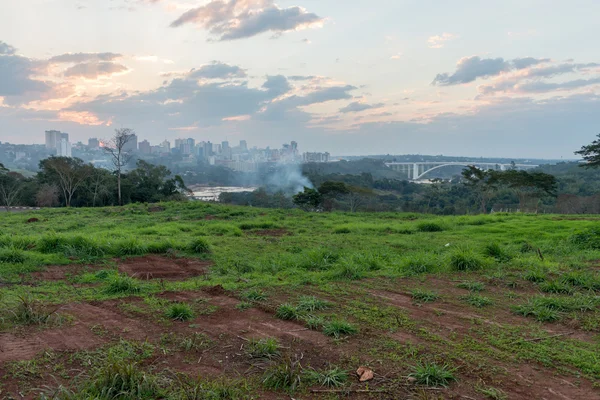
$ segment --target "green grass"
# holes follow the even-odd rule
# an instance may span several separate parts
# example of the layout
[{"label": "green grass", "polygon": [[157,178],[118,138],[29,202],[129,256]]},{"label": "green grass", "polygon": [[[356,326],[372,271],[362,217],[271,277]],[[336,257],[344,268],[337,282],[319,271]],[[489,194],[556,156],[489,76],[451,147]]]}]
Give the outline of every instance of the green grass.
[{"label": "green grass", "polygon": [[413,368],[413,372],[409,374],[409,377],[414,378],[416,384],[432,387],[446,387],[456,380],[453,369],[446,364],[441,365],[434,363],[429,363],[420,363]]},{"label": "green grass", "polygon": [[263,339],[256,339],[250,340],[246,346],[246,352],[250,358],[261,358],[272,359],[280,355],[280,346],[277,340],[273,338],[267,338]]},{"label": "green grass", "polygon": [[418,303],[424,303],[433,302],[439,299],[440,296],[435,292],[429,290],[419,289],[415,289],[411,292],[411,296],[414,301]]},{"label": "green grass", "polygon": [[[121,341],[129,328],[104,326],[100,312],[90,328],[100,347],[19,361],[3,370],[16,372],[15,384],[37,399],[35,388],[50,386],[46,398],[103,398],[100,391],[114,395],[113,388],[124,385],[124,398],[205,399],[247,399],[258,394],[277,399],[295,391],[294,398],[311,397],[310,385],[331,389],[352,389],[353,372],[359,365],[373,365],[377,374],[395,373],[368,383],[368,390],[381,390],[392,399],[404,397],[406,375],[423,377],[421,385],[434,384],[447,372],[462,382],[449,392],[440,386],[428,396],[463,395],[462,388],[475,388],[466,394],[479,398],[503,398],[492,390],[501,386],[524,365],[534,365],[554,383],[580,381],[575,390],[584,391],[593,385],[600,386],[600,351],[595,337],[600,334],[600,247],[596,247],[598,216],[583,216],[570,220],[557,215],[501,214],[474,216],[435,216],[393,212],[376,213],[310,212],[239,207],[200,202],[161,203],[162,211],[149,213],[146,205],[89,209],[44,209],[34,214],[41,222],[27,225],[28,214],[2,214],[0,224],[0,333],[17,339],[44,338],[44,332],[84,326],[79,319],[80,305],[107,308],[151,327],[148,340]],[[121,262],[146,264],[151,253],[153,263],[183,266],[203,264],[202,276],[140,280],[118,273]],[[268,342],[255,359],[247,354],[249,343],[234,338],[260,336],[256,330],[277,339],[277,356]],[[222,379],[203,371],[199,379],[181,372],[197,371],[200,362],[228,371]],[[181,307],[161,294],[183,294],[185,312],[169,314],[169,307]],[[257,229],[285,229],[290,235],[266,236],[251,234]],[[128,383],[112,381],[110,367],[114,360]],[[497,314],[516,313],[498,326],[484,322]],[[51,395],[60,385],[44,378],[57,375],[64,386],[58,397]],[[445,328],[447,323],[463,327],[458,334]],[[554,338],[548,331],[575,333]],[[428,359],[417,372],[408,369]],[[318,396],[336,398],[337,392]],[[445,362],[461,367],[453,371]],[[18,295],[27,299],[20,305]]]},{"label": "green grass", "polygon": [[194,313],[192,309],[188,304],[184,303],[177,303],[170,305],[166,312],[166,316],[170,319],[180,321],[186,321],[191,319],[194,317]]}]

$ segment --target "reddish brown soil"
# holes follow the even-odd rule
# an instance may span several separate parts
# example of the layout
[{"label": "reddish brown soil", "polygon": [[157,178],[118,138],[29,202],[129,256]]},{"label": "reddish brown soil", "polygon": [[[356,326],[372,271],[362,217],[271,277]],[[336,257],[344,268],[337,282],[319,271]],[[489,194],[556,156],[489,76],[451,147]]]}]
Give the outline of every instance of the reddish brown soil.
[{"label": "reddish brown soil", "polygon": [[37,218],[31,218],[26,221],[28,223],[33,223],[41,221]]},{"label": "reddish brown soil", "polygon": [[118,270],[134,278],[146,280],[155,279],[176,280],[185,279],[206,274],[208,267],[213,265],[212,261],[204,261],[192,259],[178,258],[176,259],[153,255],[127,259],[119,262]]},{"label": "reddish brown soil", "polygon": [[42,271],[35,272],[31,273],[31,276],[34,281],[54,281],[65,280],[72,276],[78,275],[88,271],[94,271],[101,268],[97,266],[84,266],[71,264],[69,265],[64,265],[48,266]]},{"label": "reddish brown soil", "polygon": [[292,235],[292,232],[289,231],[285,229],[266,229],[262,230],[256,230],[251,232],[251,234],[258,236],[262,236],[279,237],[288,235]]}]

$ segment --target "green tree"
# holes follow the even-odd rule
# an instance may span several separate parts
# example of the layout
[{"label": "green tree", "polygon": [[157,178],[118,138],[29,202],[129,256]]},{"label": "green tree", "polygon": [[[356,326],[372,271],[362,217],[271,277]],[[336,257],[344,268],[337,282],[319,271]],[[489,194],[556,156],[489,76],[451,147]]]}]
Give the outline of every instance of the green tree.
[{"label": "green tree", "polygon": [[22,189],[23,176],[15,172],[11,172],[0,163],[0,205],[4,206],[7,210],[16,203],[16,202]]},{"label": "green tree", "polygon": [[585,164],[581,164],[582,167],[589,168],[596,168],[600,166],[600,134],[597,134],[598,139],[594,140],[591,144],[584,146],[578,151],[574,154],[581,155],[585,162]]},{"label": "green tree", "polygon": [[84,183],[93,172],[93,166],[84,163],[84,161],[78,158],[60,157],[51,157],[44,160],[40,161],[40,172],[39,176],[44,182],[53,184],[61,190],[64,202],[66,207],[70,207],[75,193]]},{"label": "green tree", "polygon": [[322,202],[322,195],[316,190],[308,187],[304,187],[304,191],[300,192],[293,196],[293,203],[297,206],[301,208],[306,211],[312,211],[317,210],[320,206]]},{"label": "green tree", "polygon": [[472,189],[478,200],[481,212],[485,214],[488,212],[488,203],[494,195],[494,194],[497,189],[497,171],[491,170],[483,170],[471,165],[462,170],[461,174],[465,185]]}]

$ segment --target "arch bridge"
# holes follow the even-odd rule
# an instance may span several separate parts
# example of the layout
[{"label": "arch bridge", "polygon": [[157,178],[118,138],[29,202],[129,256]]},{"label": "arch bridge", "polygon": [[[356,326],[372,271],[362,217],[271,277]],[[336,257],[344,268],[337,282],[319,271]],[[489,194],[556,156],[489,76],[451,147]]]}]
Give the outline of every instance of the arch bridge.
[{"label": "arch bridge", "polygon": [[419,180],[432,171],[446,167],[453,166],[459,166],[466,167],[471,165],[481,169],[507,170],[512,167],[519,169],[529,169],[538,167],[538,165],[524,164],[507,164],[471,161],[465,162],[393,162],[385,163],[386,166],[391,169],[405,175],[408,180]]}]

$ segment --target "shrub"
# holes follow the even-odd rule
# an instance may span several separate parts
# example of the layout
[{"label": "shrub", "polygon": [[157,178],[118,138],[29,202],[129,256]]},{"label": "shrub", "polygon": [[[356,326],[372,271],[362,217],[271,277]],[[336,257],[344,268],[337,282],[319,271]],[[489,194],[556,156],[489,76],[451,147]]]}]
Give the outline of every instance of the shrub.
[{"label": "shrub", "polygon": [[298,309],[292,305],[288,303],[284,303],[279,306],[276,311],[276,316],[281,319],[284,320],[295,320],[300,319],[300,314]]},{"label": "shrub", "polygon": [[173,320],[186,321],[192,319],[194,315],[192,308],[188,304],[184,303],[176,303],[171,305],[168,309],[166,313],[167,317]]},{"label": "shrub", "polygon": [[438,386],[447,387],[451,382],[456,380],[454,373],[454,369],[450,368],[447,364],[441,365],[433,363],[421,363],[413,368],[413,372],[408,376],[416,379],[416,383],[419,384],[431,387],[436,387]]},{"label": "shrub", "polygon": [[433,302],[439,299],[439,295],[435,292],[422,289],[416,289],[411,292],[412,299],[416,302],[420,303]]},{"label": "shrub", "polygon": [[440,232],[444,230],[444,228],[439,224],[435,222],[422,222],[417,225],[417,230],[420,232]]},{"label": "shrub", "polygon": [[280,346],[276,339],[272,338],[267,338],[265,339],[254,339],[249,342],[246,349],[247,353],[250,358],[262,358],[271,359],[277,357],[279,353]]},{"label": "shrub", "polygon": [[451,253],[450,258],[450,265],[453,270],[458,271],[472,271],[482,269],[485,263],[470,249],[466,248],[457,248]]},{"label": "shrub", "polygon": [[104,291],[108,294],[121,294],[128,293],[132,294],[139,293],[141,289],[140,288],[136,280],[127,276],[119,275],[115,275],[109,282]]},{"label": "shrub", "polygon": [[331,336],[337,338],[338,338],[342,335],[350,335],[358,333],[358,329],[353,325],[347,322],[338,320],[334,320],[326,323],[323,326],[323,331],[327,336]]},{"label": "shrub", "polygon": [[305,371],[305,375],[309,381],[318,383],[320,385],[326,387],[334,388],[343,386],[347,382],[348,378],[348,373],[340,368],[338,367],[334,367],[327,370],[319,371],[312,369]]},{"label": "shrub", "polygon": [[188,250],[196,254],[207,254],[211,252],[211,249],[209,244],[205,239],[201,238],[195,238],[188,246]]}]

